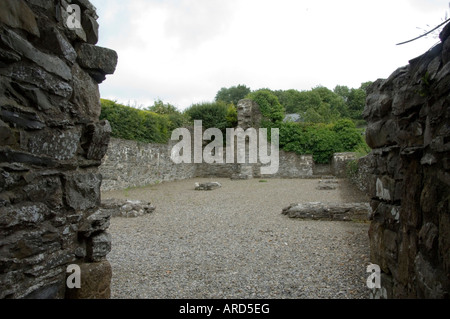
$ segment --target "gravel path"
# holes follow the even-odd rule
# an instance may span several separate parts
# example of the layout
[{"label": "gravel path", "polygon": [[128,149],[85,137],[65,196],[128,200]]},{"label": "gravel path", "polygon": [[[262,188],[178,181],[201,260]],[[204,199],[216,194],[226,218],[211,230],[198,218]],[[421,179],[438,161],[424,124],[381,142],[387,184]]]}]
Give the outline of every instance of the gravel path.
[{"label": "gravel path", "polygon": [[[280,214],[282,209],[292,203],[309,202],[351,202],[368,200],[341,179],[338,190],[326,191],[316,191],[317,180],[302,179],[261,181],[257,179],[245,181],[232,181],[228,179],[194,179],[123,191],[105,192],[102,198],[138,199],[152,202],[157,208],[153,214],[136,218],[112,218],[110,230],[113,240],[113,248],[108,257],[113,269],[112,298],[191,299],[236,299],[367,298],[369,290],[366,286],[366,267],[369,263],[368,223],[346,222],[306,221],[290,219]],[[214,191],[194,191],[194,182],[219,181],[224,187]]]}]

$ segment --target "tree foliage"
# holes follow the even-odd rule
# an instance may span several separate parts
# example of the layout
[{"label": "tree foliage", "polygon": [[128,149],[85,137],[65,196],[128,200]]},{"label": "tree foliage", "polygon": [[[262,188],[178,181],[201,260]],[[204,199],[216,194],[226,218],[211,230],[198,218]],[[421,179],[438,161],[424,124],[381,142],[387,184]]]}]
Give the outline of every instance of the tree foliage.
[{"label": "tree foliage", "polygon": [[154,105],[146,108],[145,110],[159,114],[167,116],[169,120],[169,128],[172,132],[174,129],[184,127],[189,122],[189,118],[185,114],[181,112],[174,106],[168,103],[165,103],[159,99],[154,102]]},{"label": "tree foliage", "polygon": [[201,120],[204,129],[213,128],[217,128],[224,131],[227,127],[228,123],[227,121],[228,110],[230,105],[222,101],[217,102],[206,102],[194,104],[184,111],[189,118],[192,122],[196,120]]},{"label": "tree foliage", "polygon": [[113,101],[103,99],[101,100],[102,110],[100,119],[109,121],[112,128],[112,137],[130,140],[134,140],[149,143],[167,143],[170,137],[171,122],[168,116],[158,114],[149,111],[137,109],[119,104]]},{"label": "tree foliage", "polygon": [[365,142],[360,130],[356,128],[352,120],[340,120],[334,124],[316,123],[295,123],[291,122],[274,124],[270,127],[278,127],[280,130],[280,148],[289,152],[294,152],[300,155],[308,154],[312,155],[316,163],[329,163],[334,153],[343,152],[352,152],[358,149],[364,148]]},{"label": "tree foliage", "polygon": [[268,120],[274,123],[279,122],[283,120],[285,116],[285,111],[283,107],[280,103],[276,95],[271,92],[270,90],[266,89],[262,89],[251,93],[245,97],[254,101],[259,105],[262,115]]},{"label": "tree foliage", "polygon": [[219,90],[215,98],[215,101],[218,102],[220,101],[237,106],[239,101],[242,99],[244,99],[247,95],[251,93],[251,89],[244,85],[237,85],[239,86],[235,86],[228,88],[223,88]]}]

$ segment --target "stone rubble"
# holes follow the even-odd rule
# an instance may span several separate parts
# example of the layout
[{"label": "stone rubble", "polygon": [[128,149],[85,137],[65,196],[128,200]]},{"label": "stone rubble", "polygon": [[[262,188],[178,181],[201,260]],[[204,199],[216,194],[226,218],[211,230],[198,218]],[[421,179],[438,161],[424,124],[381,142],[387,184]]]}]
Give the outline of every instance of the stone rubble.
[{"label": "stone rubble", "polygon": [[101,205],[101,209],[103,212],[107,212],[113,217],[118,217],[133,218],[142,216],[153,213],[155,210],[157,208],[150,203],[136,200],[125,200],[111,199],[107,199],[102,201]]},{"label": "stone rubble", "polygon": [[209,191],[218,189],[222,187],[222,186],[220,183],[216,182],[211,182],[209,183],[196,183],[195,186],[195,190],[200,191]]}]

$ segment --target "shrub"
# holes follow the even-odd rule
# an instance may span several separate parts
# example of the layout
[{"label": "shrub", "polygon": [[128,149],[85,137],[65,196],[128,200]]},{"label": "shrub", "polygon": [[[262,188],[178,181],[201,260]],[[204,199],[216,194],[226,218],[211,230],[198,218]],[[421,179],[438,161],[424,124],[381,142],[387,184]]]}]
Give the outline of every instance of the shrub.
[{"label": "shrub", "polygon": [[227,128],[233,128],[237,126],[238,124],[238,117],[237,108],[232,104],[230,104],[227,109],[226,119],[227,123]]},{"label": "shrub", "polygon": [[167,143],[170,137],[170,125],[171,123],[168,116],[161,115],[148,111],[140,110],[127,106],[122,105],[112,101],[102,99],[101,102],[102,106],[102,110],[100,118],[102,120],[106,119],[110,122],[112,129],[112,137],[130,140],[134,140],[149,143]]},{"label": "shrub", "polygon": [[189,117],[191,121],[202,120],[203,122],[202,124],[204,129],[213,128],[217,128],[224,131],[227,127],[227,119],[228,109],[229,105],[222,101],[217,102],[205,102],[193,105],[186,110],[185,109],[185,114]]},{"label": "shrub", "polygon": [[312,155],[316,163],[329,163],[334,153],[343,152],[351,152],[364,147],[364,141],[359,130],[355,128],[351,120],[347,122],[343,121],[335,124],[311,123],[294,123],[290,122],[273,125],[270,127],[278,127],[280,130],[280,148],[289,152],[294,152],[300,155]]},{"label": "shrub", "polygon": [[280,122],[284,120],[285,115],[285,111],[283,107],[280,103],[276,95],[269,90],[264,89],[257,91],[253,92],[248,95],[247,94],[247,98],[252,100],[256,102],[259,106],[262,114],[265,118],[274,123]]}]

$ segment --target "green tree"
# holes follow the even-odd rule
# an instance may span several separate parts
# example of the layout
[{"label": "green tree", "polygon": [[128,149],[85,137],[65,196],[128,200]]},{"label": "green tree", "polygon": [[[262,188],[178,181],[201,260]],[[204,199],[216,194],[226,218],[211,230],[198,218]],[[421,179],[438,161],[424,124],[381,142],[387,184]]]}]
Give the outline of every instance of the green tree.
[{"label": "green tree", "polygon": [[233,128],[237,127],[238,123],[238,115],[236,106],[235,106],[232,104],[230,104],[227,109],[226,120],[227,124],[227,128]]},{"label": "green tree", "polygon": [[220,89],[216,95],[215,100],[217,102],[222,101],[228,104],[233,103],[236,107],[240,100],[245,98],[247,95],[251,93],[251,89],[244,85],[237,85],[239,86],[235,86],[228,88],[224,88]]},{"label": "green tree", "polygon": [[364,90],[367,94],[367,91],[368,87],[372,85],[374,83],[371,81],[367,81],[369,82],[365,82],[361,84],[360,89]]},{"label": "green tree", "polygon": [[316,111],[315,111],[313,107],[307,109],[307,111],[303,113],[303,116],[304,122],[311,123],[323,123],[324,121],[323,117]]},{"label": "green tree", "polygon": [[280,103],[285,109],[286,113],[292,114],[293,113],[298,113],[301,107],[302,97],[302,93],[297,90],[292,89],[288,90],[285,91],[281,90],[280,90],[273,92],[277,97]]},{"label": "green tree", "polygon": [[355,120],[362,120],[362,114],[364,110],[366,102],[366,91],[362,89],[351,89],[348,100],[347,104],[348,106],[349,117]]},{"label": "green tree", "polygon": [[270,90],[266,89],[260,89],[262,90],[255,91],[246,96],[247,98],[252,100],[256,102],[259,106],[262,114],[265,118],[273,123],[282,122],[285,116],[285,111],[283,107],[280,103],[276,95],[271,92]]},{"label": "green tree", "polygon": [[169,114],[180,113],[178,109],[174,106],[168,103],[165,103],[161,100],[159,99],[155,101],[153,106],[148,106],[150,107],[145,108],[145,110],[153,112],[159,114]]},{"label": "green tree", "polygon": [[177,128],[184,127],[188,122],[188,117],[181,112],[174,106],[168,103],[165,103],[159,99],[154,102],[154,105],[147,108],[145,110],[159,114],[166,115],[169,120],[169,126],[170,132]]},{"label": "green tree", "polygon": [[342,151],[353,151],[360,145],[364,142],[363,138],[360,132],[356,129],[356,125],[352,120],[348,119],[341,119],[334,124],[333,129],[337,134],[337,141],[342,148]]},{"label": "green tree", "polygon": [[213,128],[217,128],[224,131],[227,127],[227,122],[228,104],[222,101],[217,102],[206,102],[194,104],[185,110],[185,114],[189,117],[192,122],[196,120],[201,120],[204,129]]}]

